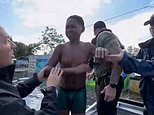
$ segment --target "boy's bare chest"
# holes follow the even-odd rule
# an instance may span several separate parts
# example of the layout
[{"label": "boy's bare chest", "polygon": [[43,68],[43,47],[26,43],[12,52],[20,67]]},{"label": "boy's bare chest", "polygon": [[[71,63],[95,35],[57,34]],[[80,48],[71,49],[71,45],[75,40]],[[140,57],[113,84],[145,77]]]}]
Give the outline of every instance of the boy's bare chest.
[{"label": "boy's bare chest", "polygon": [[75,66],[83,63],[87,63],[89,57],[89,53],[88,49],[80,47],[76,48],[67,48],[63,49],[61,61],[63,65],[68,66],[72,66],[70,67]]}]

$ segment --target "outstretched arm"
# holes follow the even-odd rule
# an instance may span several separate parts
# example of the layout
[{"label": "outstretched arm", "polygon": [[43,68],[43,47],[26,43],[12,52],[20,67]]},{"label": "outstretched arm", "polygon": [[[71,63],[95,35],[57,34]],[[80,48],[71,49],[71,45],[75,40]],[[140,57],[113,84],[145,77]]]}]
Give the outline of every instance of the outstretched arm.
[{"label": "outstretched arm", "polygon": [[49,75],[51,68],[56,66],[60,60],[62,53],[63,44],[61,44],[57,46],[54,51],[52,55],[48,61],[47,66],[46,64],[47,67],[45,71],[44,77],[45,75],[46,79]]},{"label": "outstretched arm", "polygon": [[106,55],[106,61],[109,61],[113,63],[119,63],[119,64],[123,69],[125,72],[126,73],[130,73],[134,72],[140,74],[145,77],[148,76],[153,76],[154,74],[154,60],[146,60],[138,59],[128,56],[128,54],[123,50],[121,50],[119,54],[116,54]]},{"label": "outstretched arm", "polygon": [[154,75],[154,60],[146,60],[136,59],[132,57],[129,56],[125,53],[122,59],[119,63],[123,69],[126,73],[130,73],[134,72],[140,74],[142,75],[140,76],[145,76],[146,78],[146,76],[150,77]]}]

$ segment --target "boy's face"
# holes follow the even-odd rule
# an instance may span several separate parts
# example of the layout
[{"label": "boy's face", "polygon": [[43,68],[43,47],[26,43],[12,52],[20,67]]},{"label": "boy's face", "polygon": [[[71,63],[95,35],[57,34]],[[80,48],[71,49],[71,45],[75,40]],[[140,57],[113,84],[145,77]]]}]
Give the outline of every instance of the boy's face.
[{"label": "boy's face", "polygon": [[73,41],[80,38],[81,33],[82,35],[83,29],[82,27],[75,19],[71,18],[67,20],[66,24],[66,28],[65,32],[67,37],[68,37],[69,40]]}]

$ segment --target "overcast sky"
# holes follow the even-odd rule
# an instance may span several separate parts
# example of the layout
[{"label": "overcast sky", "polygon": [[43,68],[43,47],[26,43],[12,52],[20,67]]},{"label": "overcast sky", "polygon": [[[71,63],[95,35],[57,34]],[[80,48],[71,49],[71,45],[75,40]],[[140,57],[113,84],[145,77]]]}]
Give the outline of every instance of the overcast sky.
[{"label": "overcast sky", "polygon": [[149,26],[143,26],[143,23],[149,19],[154,12],[154,8],[146,6],[154,6],[154,0],[0,0],[0,25],[6,28],[6,29],[11,36],[13,36],[14,41],[19,41],[27,44],[36,42],[41,35],[41,31],[45,29],[45,26],[53,27],[57,29],[58,33],[63,34],[66,41],[68,41],[65,35],[65,23],[68,16],[76,14],[82,16],[85,22],[86,27],[85,31],[81,37],[81,40],[86,42],[88,41],[90,42],[93,37],[93,25],[96,21],[101,20],[105,20],[112,17],[137,9],[142,8],[140,10],[106,21],[107,27],[111,29],[119,38],[120,40],[126,47],[131,45],[137,47],[138,43],[149,39],[151,37],[149,31]]}]

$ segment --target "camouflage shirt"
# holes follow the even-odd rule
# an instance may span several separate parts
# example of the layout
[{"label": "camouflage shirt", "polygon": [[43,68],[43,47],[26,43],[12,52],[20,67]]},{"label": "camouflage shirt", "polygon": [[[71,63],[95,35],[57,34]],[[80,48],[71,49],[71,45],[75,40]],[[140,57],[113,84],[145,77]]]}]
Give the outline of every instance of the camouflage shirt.
[{"label": "camouflage shirt", "polygon": [[[102,47],[108,49],[112,54],[117,53],[119,53],[118,47],[119,48],[123,47],[122,46],[117,36],[115,35],[110,31],[102,31],[96,38],[96,48],[98,47]],[[98,79],[98,77],[102,77],[107,75],[111,75],[112,67],[111,69],[111,64],[110,62],[106,62],[101,59],[95,59],[94,64],[95,75]]]}]

